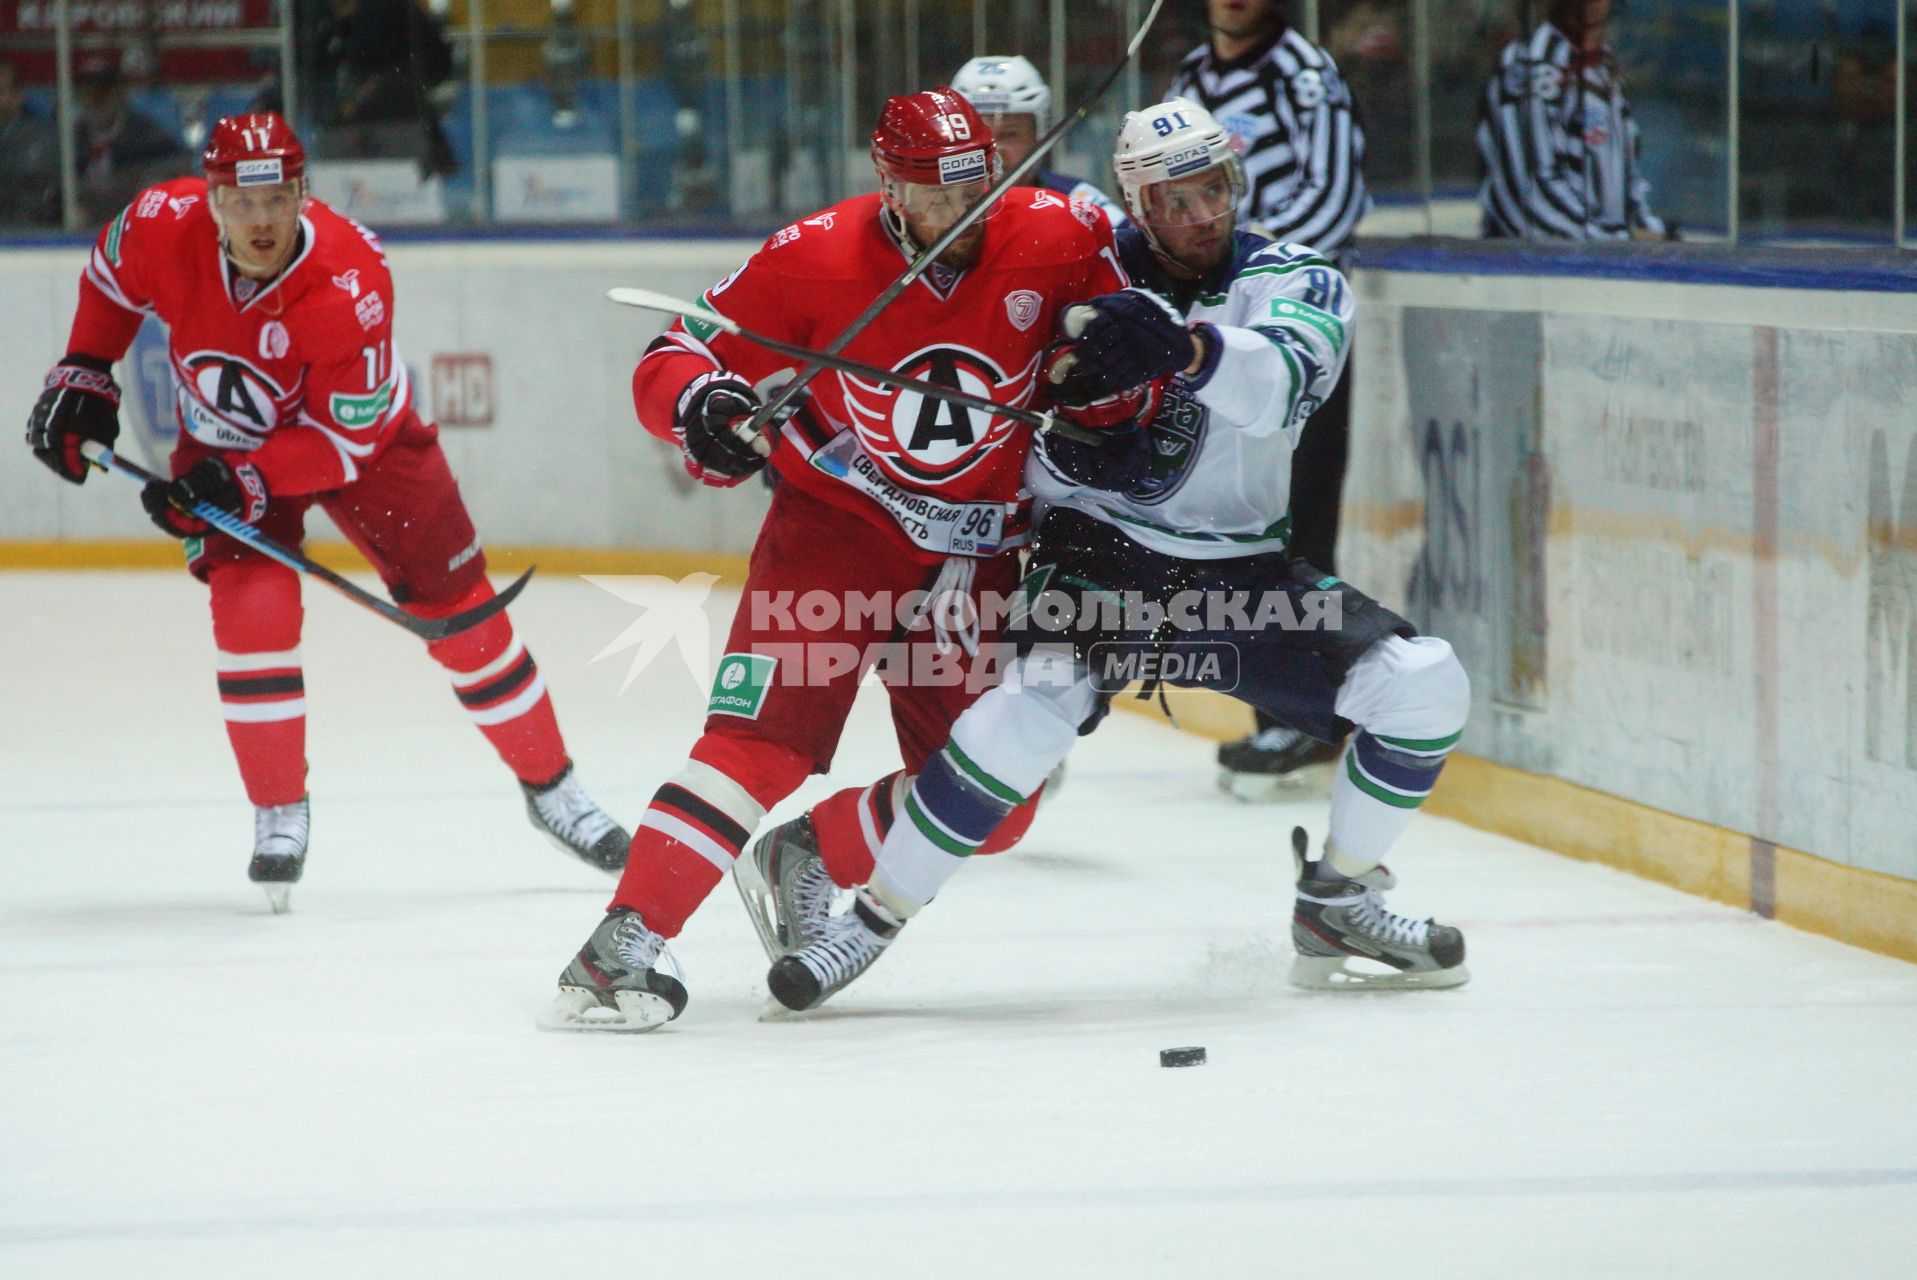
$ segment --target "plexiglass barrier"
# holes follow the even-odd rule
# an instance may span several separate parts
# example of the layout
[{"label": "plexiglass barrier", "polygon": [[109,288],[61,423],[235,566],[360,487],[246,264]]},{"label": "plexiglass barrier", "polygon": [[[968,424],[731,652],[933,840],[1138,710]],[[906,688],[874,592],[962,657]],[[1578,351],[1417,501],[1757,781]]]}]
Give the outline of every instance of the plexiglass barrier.
[{"label": "plexiglass barrier", "polygon": [[[1048,79],[1059,112],[1079,105],[1117,59],[1149,5],[1142,0],[294,0],[5,0],[0,5],[0,228],[16,238],[84,231],[106,219],[146,182],[193,171],[209,125],[223,113],[287,107],[310,152],[313,191],[377,226],[626,228],[651,231],[754,232],[874,185],[865,140],[885,95],[944,82],[975,53],[1024,54]],[[1578,58],[1599,63],[1620,88],[1640,139],[1637,173],[1659,218],[1689,239],[1904,245],[1911,61],[1904,4],[1887,0],[1570,0],[1606,22],[1601,42]],[[1367,232],[1480,235],[1481,121],[1501,79],[1525,108],[1568,85],[1545,61],[1504,58],[1562,11],[1533,0],[1292,0],[1290,20],[1329,51],[1350,88],[1366,133],[1365,175],[1379,203]],[[1124,112],[1158,99],[1186,54],[1209,38],[1204,3],[1169,0],[1139,59],[1064,143],[1048,167],[1110,185],[1109,149]],[[1596,144],[1619,120],[1580,116]]]}]

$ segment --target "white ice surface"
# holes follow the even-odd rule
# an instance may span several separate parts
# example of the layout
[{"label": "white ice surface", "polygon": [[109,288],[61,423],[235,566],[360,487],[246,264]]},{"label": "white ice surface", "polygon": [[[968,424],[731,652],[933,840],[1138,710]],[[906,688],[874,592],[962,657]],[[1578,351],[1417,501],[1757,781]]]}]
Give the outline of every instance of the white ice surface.
[{"label": "white ice surface", "polygon": [[[177,574],[0,575],[0,1277],[771,1276],[1907,1276],[1917,1272],[1917,969],[1592,866],[1425,817],[1404,841],[1394,903],[1465,927],[1475,980],[1456,992],[1309,996],[1286,987],[1288,831],[1294,820],[1321,829],[1323,801],[1242,808],[1214,791],[1209,744],[1121,715],[1078,748],[1067,787],[1018,852],[969,868],[864,981],[805,1023],[760,1023],[764,961],[730,885],[722,885],[676,945],[693,995],[685,1017],[650,1037],[557,1036],[532,1027],[557,972],[600,917],[611,880],[565,860],[526,826],[515,789],[414,641],[320,589],[309,590],[306,643],[315,843],[290,915],[276,918],[244,876],[251,826],[216,711],[203,590]],[[542,577],[514,612],[547,675],[587,786],[629,824],[696,734],[703,699],[671,653],[620,696],[624,659],[587,662],[637,611],[593,586]],[[874,691],[854,714],[833,778],[863,780],[896,762],[882,701]],[[1159,1048],[1205,1044],[1208,1066],[1161,1070]],[[715,644],[732,600],[714,596]],[[827,789],[817,778],[779,816]]]}]

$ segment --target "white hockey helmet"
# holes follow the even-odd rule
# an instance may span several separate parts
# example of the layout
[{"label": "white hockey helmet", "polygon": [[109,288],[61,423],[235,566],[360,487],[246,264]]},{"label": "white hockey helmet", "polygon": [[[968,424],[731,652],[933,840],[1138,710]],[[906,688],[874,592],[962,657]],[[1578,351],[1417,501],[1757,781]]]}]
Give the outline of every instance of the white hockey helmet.
[{"label": "white hockey helmet", "polygon": [[1243,168],[1226,132],[1204,107],[1185,98],[1176,98],[1125,116],[1114,153],[1114,167],[1125,209],[1155,243],[1147,199],[1149,188],[1223,165],[1230,183],[1234,206],[1241,202],[1247,188]]},{"label": "white hockey helmet", "polygon": [[952,79],[951,88],[967,99],[988,122],[993,116],[1027,114],[1033,115],[1035,133],[1042,135],[1050,128],[1052,104],[1050,89],[1033,64],[1023,56],[988,55],[974,58],[967,62]]}]

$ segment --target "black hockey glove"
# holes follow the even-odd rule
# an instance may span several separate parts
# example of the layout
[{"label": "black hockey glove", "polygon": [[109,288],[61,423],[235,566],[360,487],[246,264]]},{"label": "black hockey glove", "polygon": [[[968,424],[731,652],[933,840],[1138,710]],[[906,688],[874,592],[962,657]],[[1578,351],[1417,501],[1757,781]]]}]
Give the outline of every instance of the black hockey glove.
[{"label": "black hockey glove", "polygon": [[1075,484],[1116,493],[1128,491],[1150,476],[1154,455],[1151,430],[1134,423],[1099,431],[1099,444],[1086,444],[1051,432],[1042,436],[1038,446],[1053,469]]},{"label": "black hockey glove", "polygon": [[91,440],[111,448],[119,433],[120,389],[110,375],[110,362],[86,354],[72,353],[55,365],[45,378],[44,388],[30,415],[26,438],[36,457],[61,477],[77,485],[85,482],[90,466],[79,450],[82,443]]},{"label": "black hockey glove", "polygon": [[761,403],[750,385],[731,374],[716,371],[694,379],[681,393],[675,415],[675,429],[680,437],[687,471],[702,483],[716,487],[734,486],[762,469],[768,459],[737,431],[757,410]]},{"label": "black hockey glove", "polygon": [[1184,321],[1172,307],[1150,291],[1134,288],[1098,297],[1067,309],[1061,319],[1063,335],[1074,343],[1071,378],[1079,395],[1094,398],[1183,371],[1192,363],[1196,349]]},{"label": "black hockey glove", "polygon": [[230,464],[218,456],[201,461],[172,482],[153,481],[142,491],[142,504],[158,528],[174,537],[185,538],[205,533],[209,525],[189,511],[195,503],[203,502],[235,514],[248,524],[256,524],[268,509],[269,495],[264,479],[252,463]]}]

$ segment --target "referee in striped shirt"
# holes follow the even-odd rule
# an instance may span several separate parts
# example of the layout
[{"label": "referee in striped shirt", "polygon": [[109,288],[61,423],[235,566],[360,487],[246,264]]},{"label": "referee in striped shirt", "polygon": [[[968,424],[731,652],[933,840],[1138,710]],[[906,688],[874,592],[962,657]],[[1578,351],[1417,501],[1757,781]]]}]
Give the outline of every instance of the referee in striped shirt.
[{"label": "referee in striped shirt", "polygon": [[[1167,94],[1198,101],[1222,124],[1240,155],[1249,188],[1240,223],[1262,228],[1277,240],[1309,244],[1349,274],[1356,227],[1372,205],[1363,176],[1364,134],[1353,100],[1331,57],[1291,25],[1284,0],[1207,0],[1211,40],[1186,56]],[[1332,574],[1348,448],[1352,362],[1332,394],[1310,419],[1293,459],[1291,553]],[[1339,751],[1259,716],[1254,735],[1219,748],[1227,787],[1244,799],[1264,798],[1274,780],[1303,766],[1335,759]]]},{"label": "referee in striped shirt", "polygon": [[1558,0],[1534,32],[1507,45],[1484,96],[1476,140],[1485,177],[1480,191],[1484,236],[1551,241],[1582,241],[1668,238],[1670,231],[1648,206],[1649,185],[1638,168],[1639,132],[1623,93],[1606,35],[1612,0]]}]

